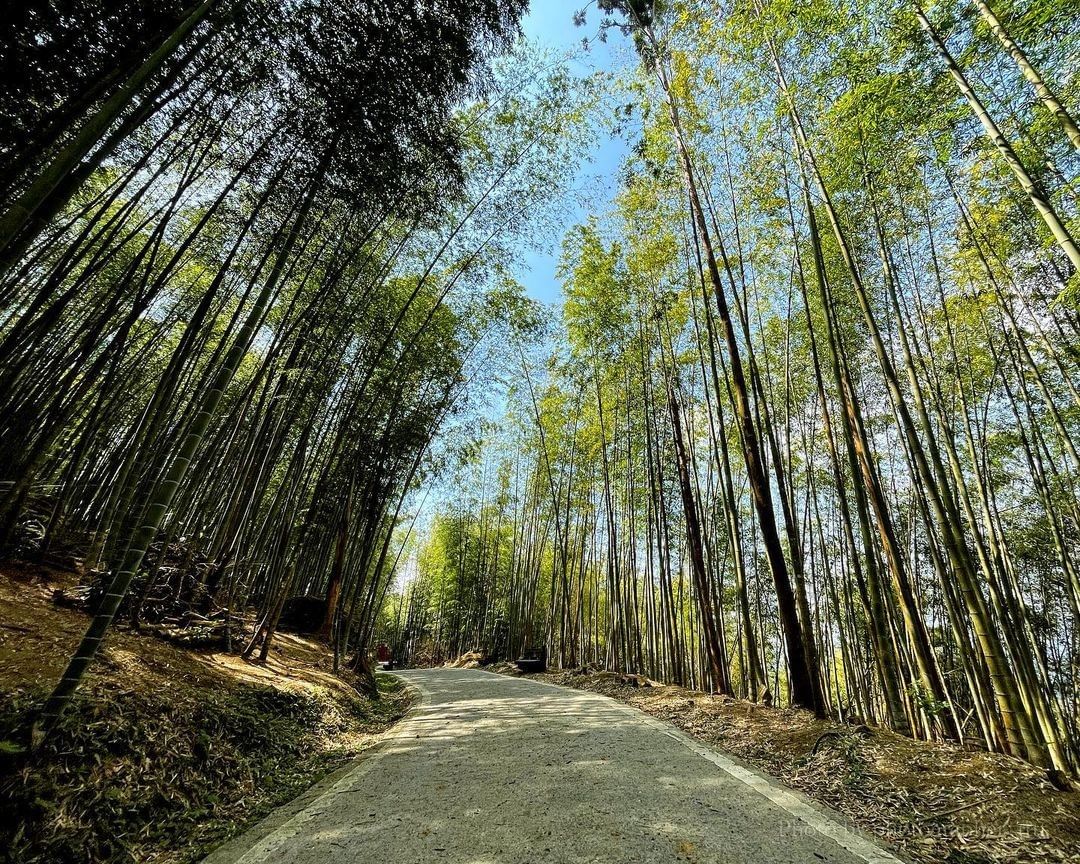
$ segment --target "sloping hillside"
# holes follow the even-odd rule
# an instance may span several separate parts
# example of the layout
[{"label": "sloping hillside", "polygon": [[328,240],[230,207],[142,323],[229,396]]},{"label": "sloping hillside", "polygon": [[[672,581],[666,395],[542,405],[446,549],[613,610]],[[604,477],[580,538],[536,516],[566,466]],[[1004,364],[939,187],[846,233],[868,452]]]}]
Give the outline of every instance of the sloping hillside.
[{"label": "sloping hillside", "polygon": [[[361,698],[349,681],[330,674],[330,659],[323,644],[281,633],[265,666],[246,663],[235,656],[186,650],[151,636],[115,631],[58,733],[30,760],[5,751],[6,767],[0,786],[0,847],[7,862],[192,861],[326,774],[352,760],[407,709],[409,698],[393,679],[380,679],[381,699]],[[5,567],[0,574],[0,738],[9,746],[24,742],[34,713],[55,682],[86,625],[86,615],[54,606],[50,598],[62,575]]]}]

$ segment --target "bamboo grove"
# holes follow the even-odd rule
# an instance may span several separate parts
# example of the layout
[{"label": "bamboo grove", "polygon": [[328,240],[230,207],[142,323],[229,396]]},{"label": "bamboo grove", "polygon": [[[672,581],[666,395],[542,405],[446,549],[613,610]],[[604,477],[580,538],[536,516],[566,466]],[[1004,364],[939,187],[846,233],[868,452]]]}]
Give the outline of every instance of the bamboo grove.
[{"label": "bamboo grove", "polygon": [[[501,372],[509,382],[506,422],[462,472],[422,535],[381,615],[378,633],[405,657],[436,662],[472,650],[494,661],[540,645],[563,668],[588,665],[884,725],[913,736],[963,741],[1023,757],[1061,777],[1077,771],[1080,713],[1080,507],[1077,205],[1080,17],[1075,3],[944,2],[939,4],[769,0],[601,1],[601,27],[633,44],[633,67],[609,93],[618,124],[633,134],[615,202],[568,232],[562,248],[562,319],[518,339]],[[579,16],[596,28],[596,8]]]},{"label": "bamboo grove", "polygon": [[[4,210],[0,223],[0,536],[6,555],[35,560],[76,559],[93,582],[96,616],[37,725],[38,741],[53,727],[115,620],[137,627],[156,623],[161,602],[184,621],[225,621],[225,648],[265,660],[286,602],[298,595],[324,597],[319,632],[334,645],[334,663],[364,664],[365,648],[397,556],[394,530],[411,489],[458,445],[435,436],[468,400],[467,386],[514,323],[508,312],[524,301],[500,273],[547,211],[545,198],[577,151],[587,98],[559,66],[514,45],[525,1],[467,0],[452,6],[402,0],[357,3],[206,0],[197,4],[30,4],[4,28],[13,75],[5,78],[3,145]],[[253,628],[241,615],[256,609]]]}]

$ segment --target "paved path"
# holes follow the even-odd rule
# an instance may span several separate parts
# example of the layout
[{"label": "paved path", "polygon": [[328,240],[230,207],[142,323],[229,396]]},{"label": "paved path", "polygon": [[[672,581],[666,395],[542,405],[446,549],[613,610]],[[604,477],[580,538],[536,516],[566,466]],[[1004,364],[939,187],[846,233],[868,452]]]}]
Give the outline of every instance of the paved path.
[{"label": "paved path", "polygon": [[797,796],[643,713],[601,696],[473,670],[436,669],[402,672],[401,677],[422,691],[423,701],[374,753],[256,831],[207,858],[209,864],[557,864],[588,862],[687,862],[835,864],[899,864],[896,859]]}]

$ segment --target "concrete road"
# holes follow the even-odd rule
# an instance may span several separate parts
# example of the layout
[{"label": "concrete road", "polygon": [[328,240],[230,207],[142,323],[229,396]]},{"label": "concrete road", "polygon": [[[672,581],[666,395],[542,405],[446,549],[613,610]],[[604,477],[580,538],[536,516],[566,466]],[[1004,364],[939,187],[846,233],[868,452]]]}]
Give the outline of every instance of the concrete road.
[{"label": "concrete road", "polygon": [[581,862],[664,862],[899,864],[897,859],[806,800],[635,709],[598,695],[472,670],[436,669],[396,673],[423,694],[420,703],[374,752],[243,837],[211,854],[205,864],[429,864],[567,864]]}]

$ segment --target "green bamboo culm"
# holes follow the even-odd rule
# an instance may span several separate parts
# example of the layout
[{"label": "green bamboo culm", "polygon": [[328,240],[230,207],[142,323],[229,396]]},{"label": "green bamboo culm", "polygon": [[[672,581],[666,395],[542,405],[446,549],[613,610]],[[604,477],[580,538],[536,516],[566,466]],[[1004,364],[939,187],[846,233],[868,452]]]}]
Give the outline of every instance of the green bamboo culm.
[{"label": "green bamboo culm", "polygon": [[1027,196],[1076,272],[1080,272],[1080,248],[1046,192],[1038,180],[1030,173],[1001,129],[986,109],[939,34],[919,4],[914,1],[913,8],[916,19],[930,40],[936,52],[945,64],[950,76],[979,121],[987,137],[995,147],[1019,182]]},{"label": "green bamboo culm", "polygon": [[35,723],[31,733],[31,747],[37,749],[44,743],[66,709],[96,654],[164,518],[218,407],[264,316],[299,238],[302,226],[313,202],[328,160],[327,155],[316,178],[312,181],[305,199],[292,225],[287,239],[225,359],[204,396],[184,440],[167,473],[153,489],[143,523],[133,534],[121,564],[101,599],[99,607],[77,649]]},{"label": "green bamboo culm", "polygon": [[17,240],[34,214],[101,139],[113,124],[117,121],[150,78],[157,73],[213,8],[219,0],[203,0],[187,14],[181,23],[153,53],[83,125],[68,144],[44,167],[25,190],[0,217],[0,275],[8,269],[16,256],[7,254],[9,247]]}]

